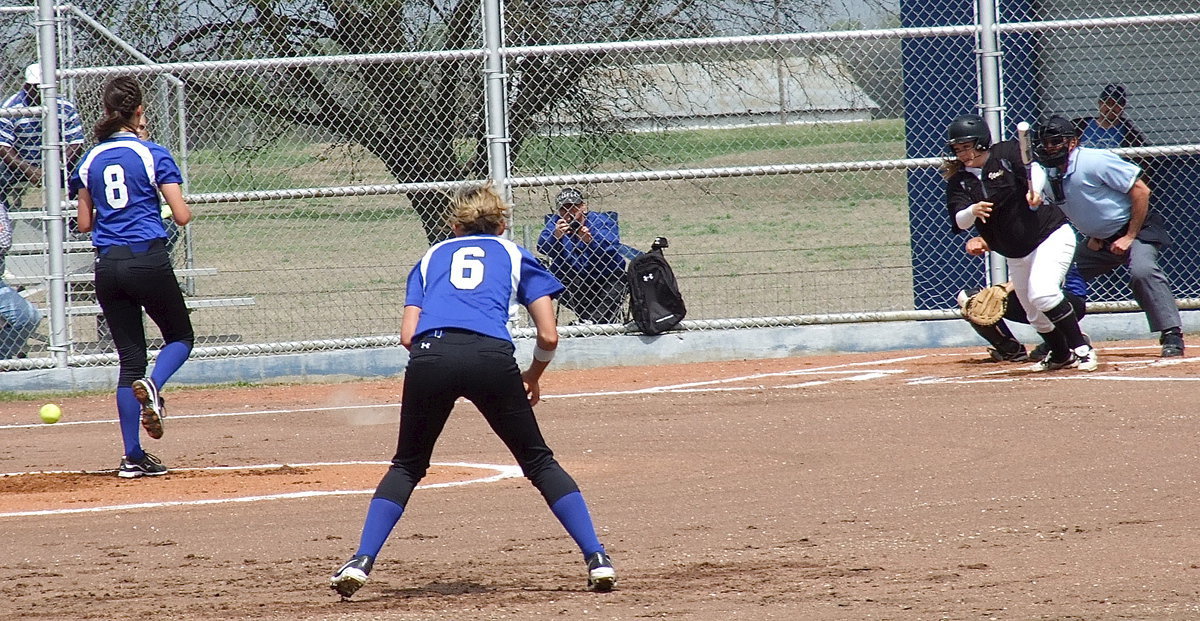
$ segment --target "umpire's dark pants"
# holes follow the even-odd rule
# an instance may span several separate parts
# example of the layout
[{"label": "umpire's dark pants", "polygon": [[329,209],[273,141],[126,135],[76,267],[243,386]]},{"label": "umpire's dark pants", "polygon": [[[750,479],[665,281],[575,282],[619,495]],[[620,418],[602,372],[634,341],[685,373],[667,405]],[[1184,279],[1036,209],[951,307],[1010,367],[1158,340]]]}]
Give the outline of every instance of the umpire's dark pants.
[{"label": "umpire's dark pants", "polygon": [[416,485],[427,473],[432,452],[457,398],[466,397],[480,410],[491,427],[509,449],[527,477],[550,505],[567,494],[578,491],[575,481],[562,469],[545,443],[525,392],[511,342],[463,330],[433,330],[419,337],[413,344],[405,373],[397,450],[390,467],[377,488],[374,497],[387,499],[405,507]]},{"label": "umpire's dark pants", "polygon": [[1157,332],[1182,326],[1180,313],[1168,280],[1159,263],[1160,244],[1139,239],[1134,240],[1126,255],[1114,255],[1107,247],[1098,251],[1092,250],[1083,242],[1077,246],[1075,260],[1081,275],[1089,280],[1112,271],[1124,263],[1129,265],[1130,287],[1134,297],[1147,316],[1150,332]]},{"label": "umpire's dark pants", "polygon": [[194,342],[194,334],[188,311],[171,264],[170,256],[162,239],[134,246],[114,246],[101,249],[97,254],[95,270],[96,296],[110,330],[121,363],[117,387],[129,387],[135,380],[145,377],[148,359],[142,309],[159,328],[166,343],[185,341],[190,347]]}]

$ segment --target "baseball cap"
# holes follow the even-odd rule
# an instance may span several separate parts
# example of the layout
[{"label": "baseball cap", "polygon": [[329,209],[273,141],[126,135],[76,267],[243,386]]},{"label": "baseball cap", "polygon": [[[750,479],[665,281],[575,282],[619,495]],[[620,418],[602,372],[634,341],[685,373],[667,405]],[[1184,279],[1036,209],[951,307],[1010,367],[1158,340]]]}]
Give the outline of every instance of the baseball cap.
[{"label": "baseball cap", "polygon": [[1126,90],[1124,85],[1114,83],[1106,85],[1099,96],[1098,101],[1114,100],[1120,106],[1126,105]]},{"label": "baseball cap", "polygon": [[568,187],[560,191],[555,200],[556,207],[561,208],[567,205],[572,205],[581,204],[585,202],[582,192],[575,188]]},{"label": "baseball cap", "polygon": [[24,79],[25,83],[33,85],[42,85],[42,71],[39,63],[33,63],[26,68],[24,74]]}]

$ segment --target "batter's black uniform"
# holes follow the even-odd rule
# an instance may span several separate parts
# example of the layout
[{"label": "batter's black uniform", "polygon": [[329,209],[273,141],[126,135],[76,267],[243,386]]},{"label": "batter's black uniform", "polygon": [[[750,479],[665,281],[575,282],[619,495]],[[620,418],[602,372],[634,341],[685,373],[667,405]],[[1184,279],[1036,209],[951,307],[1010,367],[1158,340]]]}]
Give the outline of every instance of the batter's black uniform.
[{"label": "batter's black uniform", "polygon": [[995,144],[989,150],[990,155],[984,164],[980,178],[964,168],[948,180],[947,205],[951,227],[954,232],[962,231],[955,222],[955,214],[976,202],[985,201],[993,203],[992,212],[986,222],[978,221],[974,225],[991,250],[1009,258],[1021,258],[1032,252],[1051,234],[1068,221],[1058,205],[1044,204],[1036,210],[1030,209],[1026,197],[1028,187],[1017,141],[1011,140]]}]

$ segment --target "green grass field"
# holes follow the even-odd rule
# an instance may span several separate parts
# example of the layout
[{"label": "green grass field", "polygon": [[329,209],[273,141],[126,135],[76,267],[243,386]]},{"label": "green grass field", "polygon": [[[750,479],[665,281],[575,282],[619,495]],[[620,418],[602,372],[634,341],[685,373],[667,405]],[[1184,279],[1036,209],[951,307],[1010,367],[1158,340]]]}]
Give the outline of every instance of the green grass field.
[{"label": "green grass field", "polygon": [[[912,304],[904,171],[886,171],[603,184],[587,188],[591,209],[618,211],[625,243],[645,250],[656,235],[670,238],[668,254],[689,300],[689,318],[718,318],[900,309]],[[199,283],[206,294],[256,297],[255,308],[204,312],[204,320],[234,323],[247,340],[283,340],[394,333],[398,327],[404,276],[426,247],[419,223],[402,196],[369,197],[262,202],[203,206],[194,228],[197,265],[218,267],[220,275]],[[579,171],[578,161],[603,156],[593,169],[610,171],[652,167],[696,168],[903,158],[902,122],[891,120],[852,124],[750,128],[623,135],[603,142],[573,136],[538,140],[526,146],[514,175]],[[393,182],[376,159],[355,146],[284,143],[250,157],[198,151],[191,160],[192,192],[223,191]],[[558,187],[515,190],[514,239],[532,246]],[[862,283],[853,290],[871,294],[847,295],[846,282]]]},{"label": "green grass field", "polygon": [[[690,319],[911,309],[911,266],[904,170],[832,174],[771,175],[694,180],[596,184],[586,188],[591,209],[618,211],[624,243],[645,250],[657,235],[670,239],[669,257],[688,302]],[[203,310],[192,314],[198,333],[258,343],[391,334],[398,333],[406,274],[427,247],[421,225],[402,195],[199,204],[191,228],[194,267],[217,268],[218,274],[195,279],[196,293],[203,297],[254,297],[253,307]],[[903,158],[902,122],[874,121],[865,123],[714,130],[625,135],[608,140],[594,170],[700,168]],[[189,156],[190,193],[199,193],[394,183],[379,161],[357,146],[284,142],[253,151],[195,150]],[[577,136],[532,142],[516,165],[515,176],[578,171],[581,150],[600,148]],[[532,247],[558,187],[515,189],[513,237]],[[84,319],[76,321],[85,341],[91,325]]]}]

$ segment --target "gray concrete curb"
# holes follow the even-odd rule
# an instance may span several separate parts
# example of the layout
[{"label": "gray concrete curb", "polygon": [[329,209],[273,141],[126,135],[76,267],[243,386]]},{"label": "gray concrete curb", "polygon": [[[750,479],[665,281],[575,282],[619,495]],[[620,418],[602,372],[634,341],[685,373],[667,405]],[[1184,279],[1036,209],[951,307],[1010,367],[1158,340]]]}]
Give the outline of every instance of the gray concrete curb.
[{"label": "gray concrete curb", "polygon": [[[563,339],[552,369],[572,369],[800,356],[808,354],[838,352],[863,352],[950,347],[978,347],[982,355],[985,345],[963,320],[949,320],[885,322],[797,326],[714,331],[673,332],[652,337],[629,335]],[[189,361],[172,380],[172,384],[202,385],[244,382],[251,383],[324,382],[401,376],[407,360],[407,352],[399,347],[343,350]],[[116,385],[117,367],[13,370],[0,374],[0,391],[29,392],[58,392],[108,389]],[[1103,341],[1145,339],[1148,344],[1157,343],[1157,334],[1148,332],[1145,316],[1139,312],[1090,315],[1084,319],[1081,326],[1101,348]],[[1184,334],[1200,333],[1200,311],[1182,311]],[[1014,334],[1031,346],[1041,341],[1029,326],[1014,325]],[[532,342],[524,338],[517,343],[517,357],[524,366],[531,356]]]}]

